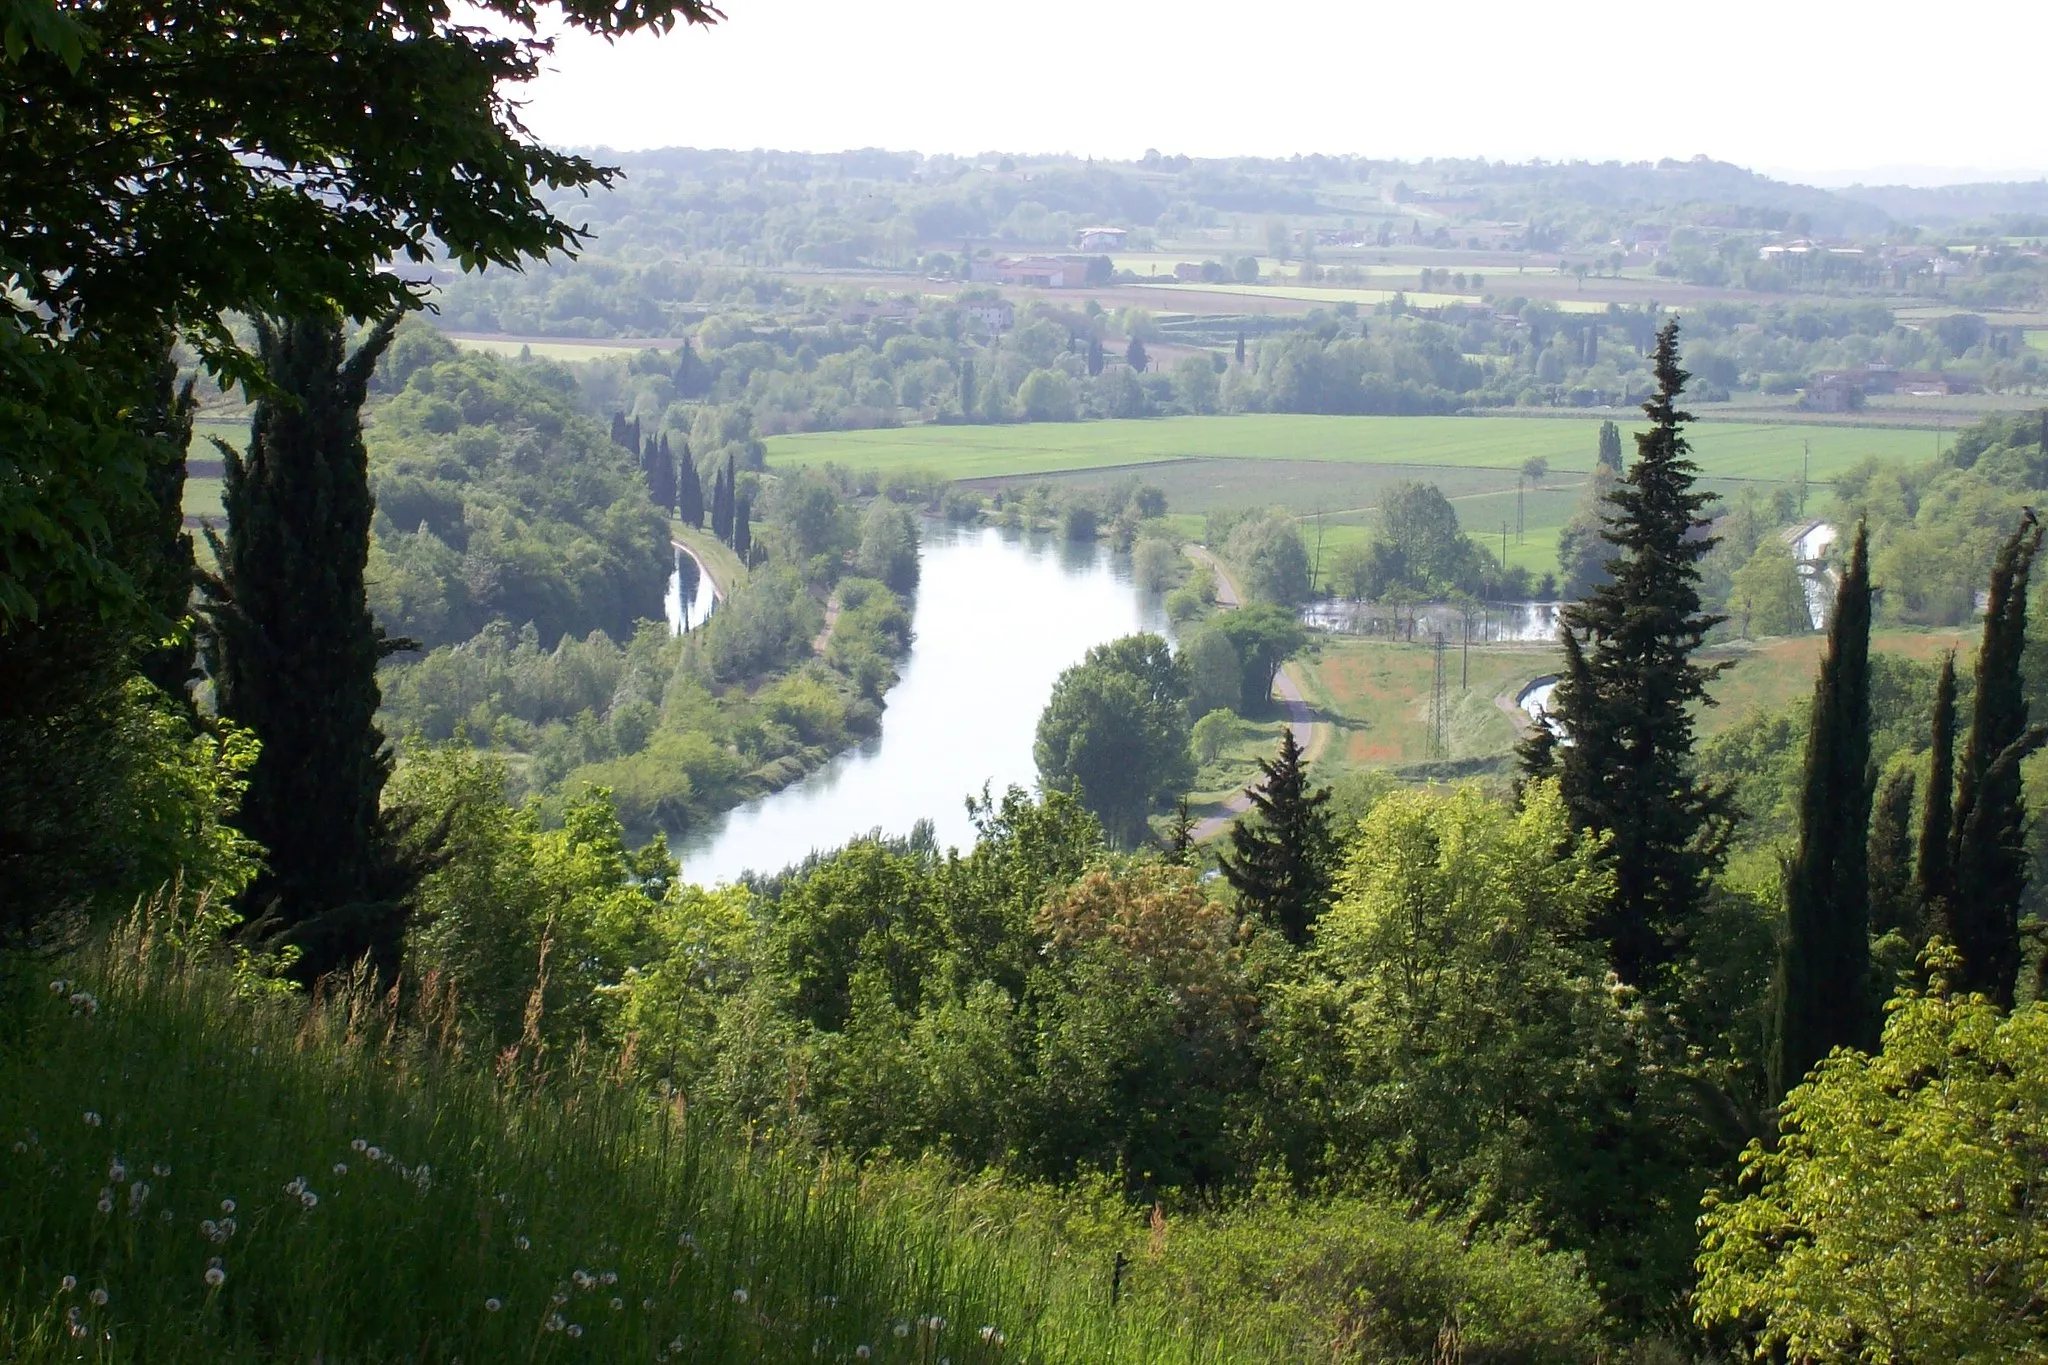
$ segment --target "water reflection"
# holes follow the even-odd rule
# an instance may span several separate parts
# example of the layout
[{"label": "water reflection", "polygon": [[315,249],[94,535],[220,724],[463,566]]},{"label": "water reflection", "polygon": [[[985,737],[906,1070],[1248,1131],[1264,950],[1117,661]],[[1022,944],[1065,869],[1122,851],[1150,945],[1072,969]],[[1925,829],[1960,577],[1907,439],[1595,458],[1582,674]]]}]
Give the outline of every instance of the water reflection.
[{"label": "water reflection", "polygon": [[679,545],[672,545],[674,563],[665,598],[665,612],[671,631],[680,634],[703,624],[708,618],[717,600],[712,582],[693,555]]},{"label": "water reflection", "polygon": [[1160,600],[1132,582],[1128,561],[1099,547],[985,528],[961,529],[927,522],[913,623],[916,640],[888,697],[881,734],[785,789],[738,808],[672,843],[688,879],[704,884],[733,880],[744,870],[771,871],[875,828],[900,836],[920,819],[932,819],[940,845],[966,846],[974,835],[963,804],[969,794],[1035,783],[1032,745],[1036,724],[1056,677],[1094,645],[1139,630],[1167,630]]}]

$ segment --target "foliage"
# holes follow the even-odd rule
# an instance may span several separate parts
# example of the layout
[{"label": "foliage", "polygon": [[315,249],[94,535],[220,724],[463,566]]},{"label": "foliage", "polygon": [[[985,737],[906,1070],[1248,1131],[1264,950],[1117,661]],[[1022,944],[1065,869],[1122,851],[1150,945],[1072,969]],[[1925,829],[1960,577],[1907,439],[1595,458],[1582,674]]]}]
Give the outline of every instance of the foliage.
[{"label": "foliage", "polygon": [[1278,511],[1244,517],[1231,532],[1223,552],[1232,565],[1239,569],[1246,592],[1257,602],[1289,607],[1307,598],[1309,589],[1309,564],[1299,528],[1290,516]]},{"label": "foliage", "polygon": [[1836,595],[1834,615],[1814,689],[1806,740],[1797,849],[1784,868],[1785,935],[1773,992],[1776,1009],[1771,1068],[1772,1089],[1782,1095],[1835,1047],[1868,1048],[1875,1043],[1877,1021],[1871,1011],[1870,823],[1874,773],[1870,760],[1869,626],[1872,600],[1865,528],[1859,527]]},{"label": "foliage", "polygon": [[1678,365],[1676,322],[1660,331],[1657,346],[1658,393],[1643,407],[1654,425],[1637,436],[1638,455],[1623,480],[1609,493],[1605,537],[1617,551],[1607,567],[1615,580],[1566,610],[1566,666],[1550,709],[1571,743],[1551,746],[1549,727],[1538,727],[1539,741],[1524,748],[1527,771],[1542,777],[1554,766],[1575,827],[1609,833],[1617,881],[1612,905],[1600,914],[1591,930],[1609,944],[1613,963],[1625,982],[1645,986],[1673,959],[1689,933],[1709,875],[1720,862],[1733,814],[1729,796],[1692,777],[1693,707],[1718,669],[1695,664],[1691,657],[1717,619],[1700,613],[1697,561],[1712,548],[1712,538],[1697,534],[1707,525],[1681,425],[1691,418],[1675,406],[1688,376]]},{"label": "foliage", "polygon": [[1147,813],[1184,791],[1194,771],[1189,753],[1188,672],[1186,661],[1171,654],[1162,637],[1141,634],[1092,648],[1082,662],[1062,672],[1038,724],[1033,752],[1045,787],[1073,792],[1120,845],[1133,848],[1145,838]]},{"label": "foliage", "polygon": [[413,345],[396,348],[375,381],[386,394],[371,409],[368,432],[377,510],[369,572],[372,609],[386,629],[435,645],[471,638],[493,620],[535,625],[546,643],[597,629],[625,639],[640,619],[659,619],[662,590],[672,562],[665,521],[650,499],[635,460],[578,410],[575,384],[564,370],[544,364],[515,364],[477,353],[459,355],[431,335],[408,329]]},{"label": "foliage", "polygon": [[371,371],[397,322],[380,324],[352,354],[345,354],[339,318],[316,316],[259,325],[263,365],[278,394],[258,404],[246,455],[224,447],[227,536],[208,535],[220,572],[205,579],[208,666],[221,716],[252,733],[259,745],[238,825],[265,849],[264,868],[244,894],[245,918],[274,921],[274,931],[302,952],[299,969],[308,983],[368,956],[379,974],[394,974],[402,950],[407,899],[421,869],[397,850],[398,826],[380,803],[393,760],[376,725],[378,660],[411,642],[389,640],[371,618],[363,586],[372,506],[359,416]]},{"label": "foliage", "polygon": [[1747,1326],[1760,1359],[1777,1350],[1800,1359],[1882,1362],[1914,1359],[1984,1362],[2039,1358],[2047,1347],[2038,1313],[2038,1287],[2047,1271],[2035,1230],[2048,1140],[2048,1014],[2033,1004],[2008,1015],[1982,997],[1937,992],[1896,1001],[1875,1056],[1838,1052],[1786,1098],[1776,1146],[1750,1145],[1738,1189],[1709,1200],[1703,1226],[1697,1313],[1702,1323]]},{"label": "foliage", "polygon": [[1276,929],[1287,942],[1297,948],[1305,946],[1330,901],[1336,852],[1328,814],[1324,809],[1331,796],[1327,787],[1311,791],[1305,761],[1291,725],[1282,729],[1279,751],[1275,760],[1257,759],[1262,779],[1246,792],[1252,807],[1231,825],[1231,852],[1219,856],[1219,868],[1246,915]]},{"label": "foliage", "polygon": [[1241,667],[1240,705],[1246,713],[1259,713],[1269,708],[1274,679],[1287,660],[1308,647],[1308,634],[1292,611],[1273,604],[1261,603],[1218,614],[1203,629],[1216,634],[1233,648]]},{"label": "foliage", "polygon": [[1753,556],[1733,575],[1727,609],[1739,624],[1739,633],[1744,636],[1806,634],[1811,628],[1811,616],[1790,547],[1776,536],[1766,536],[1759,542]]}]

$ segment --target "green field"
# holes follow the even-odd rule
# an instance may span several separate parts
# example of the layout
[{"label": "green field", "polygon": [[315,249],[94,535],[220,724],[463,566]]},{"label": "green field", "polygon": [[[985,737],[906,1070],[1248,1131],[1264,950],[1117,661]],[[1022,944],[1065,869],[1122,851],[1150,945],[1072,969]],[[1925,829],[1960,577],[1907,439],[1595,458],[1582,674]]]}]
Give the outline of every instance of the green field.
[{"label": "green field", "polygon": [[672,347],[675,343],[666,339],[658,341],[628,339],[624,340],[529,340],[518,338],[462,336],[449,335],[448,339],[459,348],[515,357],[525,352],[535,358],[562,361],[584,361],[618,355],[630,355],[658,344]]},{"label": "green field", "polygon": [[[767,441],[770,466],[834,463],[851,468],[928,470],[955,480],[1055,473],[1182,460],[1272,460],[1476,469],[1516,469],[1529,457],[1542,455],[1559,474],[1591,470],[1602,414],[1583,417],[1360,417],[1259,414],[1251,415],[984,426],[930,426],[778,436]],[[1922,461],[1930,454],[1924,431],[1789,424],[1707,422],[1692,427],[1693,452],[1704,476],[1721,479],[1797,480],[1805,441],[1811,444],[1810,478],[1823,482],[1867,456]],[[1632,412],[1613,415],[1628,431],[1639,418]]]}]

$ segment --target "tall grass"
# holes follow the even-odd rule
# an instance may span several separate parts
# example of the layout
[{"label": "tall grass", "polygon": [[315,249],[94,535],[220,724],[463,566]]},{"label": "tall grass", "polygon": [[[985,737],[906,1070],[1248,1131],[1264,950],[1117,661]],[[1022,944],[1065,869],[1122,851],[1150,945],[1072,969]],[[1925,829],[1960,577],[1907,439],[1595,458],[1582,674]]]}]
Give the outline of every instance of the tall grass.
[{"label": "tall grass", "polygon": [[701,1131],[680,1113],[614,1085],[594,1066],[564,1065],[537,1081],[531,1056],[508,1055],[494,1071],[455,1055],[437,1035],[451,1013],[429,987],[406,1013],[355,988],[317,1002],[250,991],[247,978],[191,960],[161,925],[139,918],[101,947],[26,978],[20,962],[10,968],[0,1022],[0,1359],[111,1361],[601,1361],[1198,1362],[1239,1357],[1160,1315],[1111,1310],[1106,1287],[998,1231],[964,1232],[958,1213],[864,1187],[857,1175]]}]

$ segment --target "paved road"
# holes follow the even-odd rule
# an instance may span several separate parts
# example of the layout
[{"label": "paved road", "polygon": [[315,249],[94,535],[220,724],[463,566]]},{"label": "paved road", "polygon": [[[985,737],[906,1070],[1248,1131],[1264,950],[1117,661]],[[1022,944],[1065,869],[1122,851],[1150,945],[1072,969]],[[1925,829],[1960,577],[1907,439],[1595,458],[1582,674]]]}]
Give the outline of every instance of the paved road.
[{"label": "paved road", "polygon": [[[1291,666],[1286,666],[1277,674],[1273,691],[1287,709],[1289,727],[1305,753],[1314,754],[1330,732],[1329,727],[1316,723],[1313,712],[1306,702]],[[1250,808],[1252,802],[1245,792],[1239,791],[1225,801],[1220,812],[1204,818],[1195,825],[1191,836],[1198,842],[1205,842],[1222,834],[1237,816]],[[1242,595],[1221,562],[1205,547],[1191,544],[1183,548],[1190,557],[1211,567],[1216,577],[1217,604],[1220,608],[1234,609],[1241,605]]]}]

